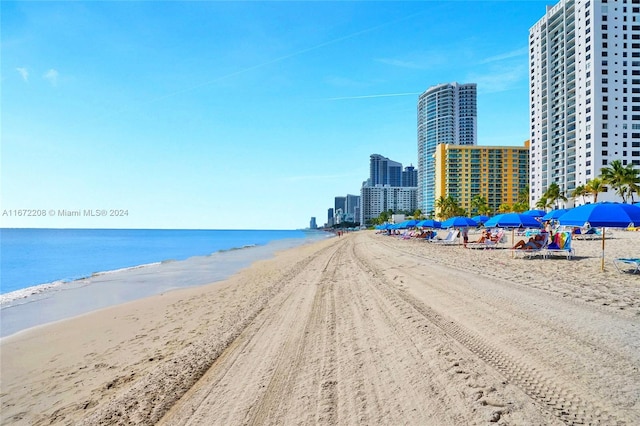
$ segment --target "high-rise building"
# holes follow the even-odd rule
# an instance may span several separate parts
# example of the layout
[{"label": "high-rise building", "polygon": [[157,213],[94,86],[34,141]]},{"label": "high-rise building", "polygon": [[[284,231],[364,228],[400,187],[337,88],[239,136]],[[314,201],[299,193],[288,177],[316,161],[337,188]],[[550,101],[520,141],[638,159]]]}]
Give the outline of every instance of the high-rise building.
[{"label": "high-rise building", "polygon": [[401,186],[406,187],[417,187],[418,177],[418,171],[411,165],[406,167],[402,173],[402,181]]},{"label": "high-rise building", "polygon": [[346,202],[346,197],[342,196],[336,196],[334,200],[334,217],[338,214],[338,210],[339,210],[343,213],[345,212]]},{"label": "high-rise building", "polygon": [[529,145],[526,141],[523,147],[502,146],[468,146],[441,144],[437,146],[435,156],[435,194],[436,198],[452,196],[455,201],[471,215],[479,214],[473,209],[472,200],[477,196],[482,196],[493,213],[497,212],[500,205],[505,204],[511,206],[518,201],[520,192],[526,188],[529,178]]},{"label": "high-rise building", "polygon": [[383,185],[396,186],[402,186],[402,164],[391,160],[379,154],[372,154],[370,157],[370,171],[369,186]]},{"label": "high-rise building", "polygon": [[395,212],[404,211],[413,212],[416,208],[416,197],[417,187],[395,187],[379,185],[373,186],[362,185],[361,191],[360,224],[365,225],[370,224],[371,219],[377,218],[384,211],[391,211]]},{"label": "high-rise building", "polygon": [[332,226],[334,223],[334,210],[333,208],[329,208],[328,210],[328,214],[327,221],[328,226]]},{"label": "high-rise building", "polygon": [[427,215],[434,211],[435,195],[435,161],[433,157],[437,144],[468,145],[477,145],[477,88],[475,83],[465,84],[459,84],[454,82],[432,86],[419,96],[417,112],[418,170],[418,208]]},{"label": "high-rise building", "polygon": [[312,229],[317,229],[316,217],[311,217],[310,222],[309,228]]},{"label": "high-rise building", "polygon": [[356,215],[356,210],[358,206],[359,208],[360,202],[360,195],[355,195],[347,194],[346,199],[345,208],[345,212],[346,216],[345,220],[351,222],[359,222],[359,215]]},{"label": "high-rise building", "polygon": [[[635,1],[584,1],[562,0],[553,7],[547,7],[546,14],[529,30],[530,108],[530,204],[534,205],[552,183],[556,183],[572,203],[571,194],[575,188],[600,175],[601,168],[618,159],[624,165],[631,164],[640,165],[640,4]],[[616,198],[614,190],[598,195],[598,200],[612,200]],[[579,205],[583,201],[581,197],[575,200]]]}]

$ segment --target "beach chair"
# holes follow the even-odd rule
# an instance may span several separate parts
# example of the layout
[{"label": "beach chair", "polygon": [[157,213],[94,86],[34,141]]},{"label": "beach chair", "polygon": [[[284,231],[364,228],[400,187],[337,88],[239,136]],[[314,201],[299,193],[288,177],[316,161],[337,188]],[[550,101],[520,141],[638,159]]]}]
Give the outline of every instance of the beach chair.
[{"label": "beach chair", "polygon": [[443,245],[456,244],[459,231],[457,230],[451,230],[444,239],[434,239],[428,240],[430,243]]},{"label": "beach chair", "polygon": [[575,239],[583,240],[587,240],[600,239],[601,237],[601,231],[595,228],[590,228],[586,229],[581,229],[579,233],[575,233],[574,236]]},{"label": "beach chair", "polygon": [[467,243],[467,248],[476,249],[484,249],[495,248],[504,238],[505,234],[504,230],[500,229],[495,235],[488,239],[483,242],[471,242]]},{"label": "beach chair", "polygon": [[495,236],[490,239],[490,240],[486,241],[486,248],[493,248],[497,247],[497,245],[505,240],[505,236],[506,236],[504,229],[500,229]]},{"label": "beach chair", "polygon": [[546,236],[543,241],[541,246],[538,248],[528,248],[526,249],[522,248],[514,249],[512,248],[509,250],[513,255],[515,257],[521,256],[523,258],[527,257],[532,258],[539,255],[544,258],[545,254],[545,251],[549,244],[549,240],[548,236],[546,232],[541,232],[542,235]]},{"label": "beach chair", "polygon": [[555,234],[553,238],[553,242],[548,245],[545,250],[544,257],[547,258],[551,255],[559,254],[566,255],[567,259],[571,259],[574,254],[574,250],[571,246],[571,238],[572,240],[571,232],[563,231]]},{"label": "beach chair", "polygon": [[[618,272],[625,272],[625,270],[621,269],[621,265],[630,265],[632,268],[626,271],[633,273],[637,273],[640,272],[640,258],[616,258],[613,262]],[[621,264],[620,266],[617,264]]]}]

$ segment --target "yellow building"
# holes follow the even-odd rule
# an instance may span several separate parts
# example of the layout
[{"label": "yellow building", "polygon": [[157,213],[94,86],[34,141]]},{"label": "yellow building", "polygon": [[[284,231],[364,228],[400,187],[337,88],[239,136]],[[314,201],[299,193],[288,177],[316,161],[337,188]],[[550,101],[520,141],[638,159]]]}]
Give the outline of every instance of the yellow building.
[{"label": "yellow building", "polygon": [[437,145],[435,153],[435,199],[451,196],[470,214],[478,214],[471,211],[471,201],[475,196],[479,195],[485,198],[490,209],[495,213],[501,204],[507,204],[511,206],[517,202],[519,192],[529,184],[529,141],[525,141],[524,147],[498,146],[477,146],[441,144]]}]

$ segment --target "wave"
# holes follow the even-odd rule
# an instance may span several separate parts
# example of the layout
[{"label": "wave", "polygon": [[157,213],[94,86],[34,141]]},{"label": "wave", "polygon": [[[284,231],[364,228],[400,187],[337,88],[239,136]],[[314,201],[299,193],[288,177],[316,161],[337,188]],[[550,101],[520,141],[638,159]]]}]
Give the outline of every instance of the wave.
[{"label": "wave", "polygon": [[258,244],[248,244],[250,245],[246,245],[239,247],[234,247],[227,249],[222,249],[215,252],[210,255],[213,255],[217,253],[221,253],[234,251],[241,250],[249,248],[253,248],[258,246]]},{"label": "wave", "polygon": [[[45,296],[49,293],[57,291],[65,290],[75,283],[75,287],[89,284],[89,282],[84,283],[82,282],[92,277],[97,277],[150,267],[160,265],[187,260],[166,259],[166,260],[127,267],[97,272],[84,276],[79,276],[74,278],[62,279],[51,282],[36,285],[16,290],[8,293],[0,294],[0,308],[5,308],[16,305],[29,302],[31,298],[40,298],[37,296]],[[258,244],[250,244],[242,246],[226,249],[222,249],[212,253],[208,256],[235,251],[258,247]],[[198,254],[190,258],[200,257]]]},{"label": "wave", "polygon": [[161,264],[163,262],[155,262],[145,264],[105,271],[95,272],[89,275],[66,279],[62,279],[51,282],[36,285],[6,293],[0,295],[0,306],[2,308],[16,305],[16,302],[35,296],[45,295],[52,292],[64,290],[72,284],[82,285],[85,280],[92,277],[97,277],[121,272],[125,271],[138,269]]}]

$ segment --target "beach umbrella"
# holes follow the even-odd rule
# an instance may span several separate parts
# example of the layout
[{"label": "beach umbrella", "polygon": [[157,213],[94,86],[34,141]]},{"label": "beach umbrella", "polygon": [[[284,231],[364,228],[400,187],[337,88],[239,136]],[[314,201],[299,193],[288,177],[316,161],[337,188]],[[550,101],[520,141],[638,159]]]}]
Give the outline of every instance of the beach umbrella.
[{"label": "beach umbrella", "polygon": [[415,227],[419,221],[419,220],[412,219],[407,221],[407,227]]},{"label": "beach umbrella", "polygon": [[441,222],[431,219],[424,219],[426,220],[419,221],[416,225],[417,227],[430,228],[434,228],[438,229],[442,227]]},{"label": "beach umbrella", "polygon": [[568,211],[570,209],[557,209],[549,212],[545,214],[542,218],[543,221],[556,220],[562,215]]},{"label": "beach umbrella", "polygon": [[[506,213],[497,215],[488,220],[484,225],[488,228],[492,227],[507,228],[511,228],[512,232],[511,241],[514,242],[514,238],[515,228],[540,228],[541,224],[534,216],[523,213]],[[512,251],[512,258],[514,254]]]},{"label": "beach umbrella", "polygon": [[517,228],[522,227],[530,227],[539,228],[542,224],[532,216],[524,213],[507,213],[494,216],[485,223],[485,227]]},{"label": "beach umbrella", "polygon": [[634,205],[622,203],[602,202],[600,203],[588,204],[573,208],[557,219],[561,226],[598,227],[602,228],[602,245],[601,270],[604,270],[605,244],[605,228],[626,228],[630,226],[640,226],[640,207]]},{"label": "beach umbrella", "polygon": [[453,228],[470,227],[475,227],[478,225],[476,221],[470,218],[461,216],[457,216],[446,220],[441,223],[442,228],[448,228],[455,227]]},{"label": "beach umbrella", "polygon": [[396,225],[395,229],[406,229],[408,226],[409,220],[406,220],[397,224]]},{"label": "beach umbrella", "polygon": [[543,210],[533,209],[532,210],[528,210],[522,213],[523,214],[528,215],[534,217],[543,217],[546,213],[547,212]]},{"label": "beach umbrella", "polygon": [[479,223],[485,223],[488,219],[489,221],[489,217],[485,215],[477,215],[479,216],[472,217],[472,219]]}]

